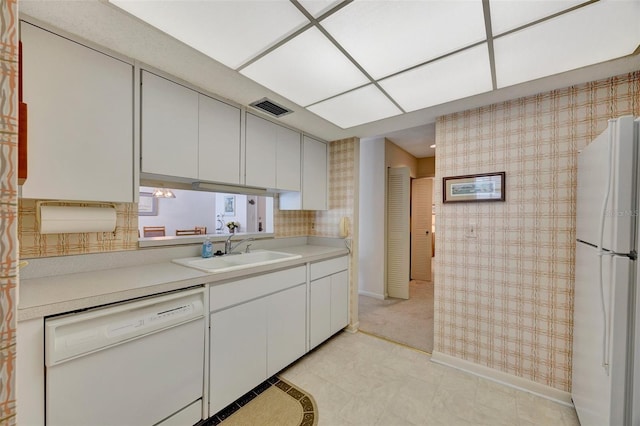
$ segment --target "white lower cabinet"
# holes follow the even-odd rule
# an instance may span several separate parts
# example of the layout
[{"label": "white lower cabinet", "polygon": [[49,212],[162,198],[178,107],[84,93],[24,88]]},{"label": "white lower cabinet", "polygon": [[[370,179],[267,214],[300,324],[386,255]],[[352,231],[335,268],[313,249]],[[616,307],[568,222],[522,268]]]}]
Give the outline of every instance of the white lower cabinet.
[{"label": "white lower cabinet", "polygon": [[265,320],[267,313],[267,298],[262,298],[211,314],[210,331],[210,415],[214,414],[266,379],[267,363],[267,324]]},{"label": "white lower cabinet", "polygon": [[349,290],[348,267],[348,257],[338,258],[312,264],[310,273],[311,277],[310,289],[309,316],[309,349],[313,348],[349,324]]},{"label": "white lower cabinet", "polygon": [[302,284],[296,287],[268,296],[267,337],[267,377],[274,375],[292,362],[305,354],[306,347],[305,343],[306,337],[306,286]]},{"label": "white lower cabinet", "polygon": [[349,294],[349,287],[348,272],[347,270],[331,275],[331,305],[330,326],[331,334],[333,334],[347,326],[349,322],[349,308],[348,304]]},{"label": "white lower cabinet", "polygon": [[26,321],[18,322],[16,338],[17,342],[16,357],[17,366],[16,383],[17,400],[20,401],[17,412],[17,425],[32,425],[36,426],[45,424],[45,380],[44,339],[44,318],[37,318]]},{"label": "white lower cabinet", "polygon": [[331,277],[327,276],[311,282],[310,291],[310,348],[313,348],[331,336]]},{"label": "white lower cabinet", "polygon": [[210,397],[209,416],[215,414],[247,392],[303,355],[306,349],[306,266],[292,268],[210,287],[210,358],[209,393]]}]

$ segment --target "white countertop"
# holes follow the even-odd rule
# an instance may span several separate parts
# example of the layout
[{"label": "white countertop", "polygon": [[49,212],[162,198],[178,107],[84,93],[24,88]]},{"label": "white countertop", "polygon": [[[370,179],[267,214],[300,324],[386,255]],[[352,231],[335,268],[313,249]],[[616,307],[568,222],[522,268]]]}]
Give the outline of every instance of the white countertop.
[{"label": "white countertop", "polygon": [[19,289],[18,321],[21,321],[78,310],[205,284],[213,284],[252,275],[259,274],[348,254],[345,248],[314,245],[297,246],[278,248],[278,251],[301,255],[302,257],[277,263],[222,273],[210,274],[167,261],[139,265],[34,278],[20,280]]}]

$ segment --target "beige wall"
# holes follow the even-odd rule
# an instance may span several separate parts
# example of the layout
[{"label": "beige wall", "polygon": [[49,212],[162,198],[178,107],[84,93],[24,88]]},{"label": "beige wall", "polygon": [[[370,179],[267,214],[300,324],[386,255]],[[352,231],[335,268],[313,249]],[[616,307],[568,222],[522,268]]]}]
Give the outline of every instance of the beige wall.
[{"label": "beige wall", "polygon": [[[437,120],[436,136],[438,151],[435,186],[438,223],[435,280],[435,351],[486,366],[565,391],[571,391],[571,381],[575,232],[575,197],[578,150],[584,147],[607,127],[607,119],[626,114],[640,115],[640,71],[441,117]],[[443,176],[447,176],[506,171],[506,202],[442,204],[441,184]],[[464,230],[473,222],[477,231],[477,239],[464,238]]]},{"label": "beige wall", "polygon": [[417,159],[417,178],[428,177],[434,177],[436,172],[436,157],[427,157],[425,158],[421,158]]},{"label": "beige wall", "polygon": [[410,170],[410,175],[413,179],[418,176],[418,161],[415,157],[385,138],[385,157],[386,167],[408,167]]},{"label": "beige wall", "polygon": [[17,169],[18,121],[18,45],[17,0],[0,1],[0,96],[3,100],[0,104],[0,257],[0,327],[1,331],[0,350],[0,423],[4,425],[12,425],[16,423],[15,373],[16,369],[16,291],[18,283],[17,272],[18,263],[17,240]]}]

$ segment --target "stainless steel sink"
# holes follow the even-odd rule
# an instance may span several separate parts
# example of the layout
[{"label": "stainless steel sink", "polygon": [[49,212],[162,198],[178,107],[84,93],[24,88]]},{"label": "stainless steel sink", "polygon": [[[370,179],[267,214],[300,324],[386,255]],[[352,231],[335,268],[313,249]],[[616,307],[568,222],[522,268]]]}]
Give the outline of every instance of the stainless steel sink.
[{"label": "stainless steel sink", "polygon": [[211,273],[215,273],[224,272],[247,268],[269,264],[300,258],[301,255],[265,250],[257,250],[247,253],[235,254],[203,259],[199,257],[194,257],[171,260],[175,263]]}]

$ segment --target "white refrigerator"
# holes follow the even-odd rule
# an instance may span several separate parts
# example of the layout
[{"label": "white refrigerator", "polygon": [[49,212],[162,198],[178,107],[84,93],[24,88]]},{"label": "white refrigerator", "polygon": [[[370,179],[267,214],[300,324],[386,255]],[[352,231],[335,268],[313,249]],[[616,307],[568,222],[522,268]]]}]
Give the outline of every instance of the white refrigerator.
[{"label": "white refrigerator", "polygon": [[640,175],[638,170],[640,162],[640,120],[628,115],[610,121],[607,130],[590,143],[578,156],[577,212],[572,383],[572,398],[582,426],[640,426],[640,351],[636,350],[640,341],[640,317],[637,313],[640,302],[640,293],[637,285],[640,274],[637,258],[639,235],[638,213],[640,193]]}]

